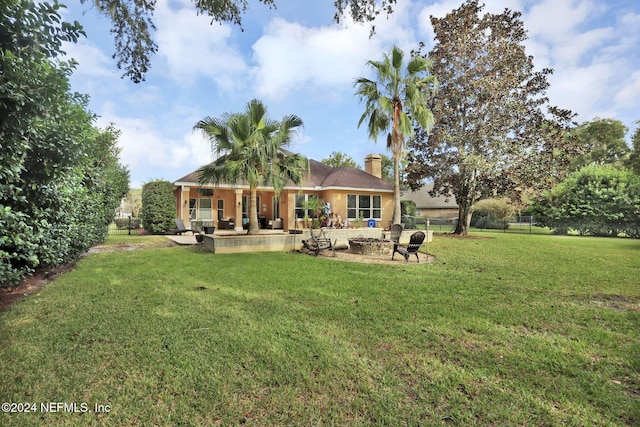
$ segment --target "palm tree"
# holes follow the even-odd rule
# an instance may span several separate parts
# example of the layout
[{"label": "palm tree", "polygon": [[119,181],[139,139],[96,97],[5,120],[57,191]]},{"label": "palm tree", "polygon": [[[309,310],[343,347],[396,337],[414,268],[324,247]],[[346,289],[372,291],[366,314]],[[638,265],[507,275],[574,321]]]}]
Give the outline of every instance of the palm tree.
[{"label": "palm tree", "polygon": [[213,154],[216,160],[198,170],[199,183],[212,183],[217,184],[223,182],[235,184],[245,179],[250,188],[249,225],[248,234],[255,234],[259,233],[257,201],[257,186],[262,185],[272,186],[277,195],[290,180],[299,185],[308,171],[308,160],[303,156],[285,151],[296,131],[303,123],[301,119],[294,115],[287,115],[280,121],[269,119],[266,107],[261,101],[254,99],[247,103],[244,113],[226,113],[217,118],[206,117],[194,126],[194,130],[200,130],[210,141]]},{"label": "palm tree", "polygon": [[399,165],[405,154],[405,137],[412,137],[414,130],[414,122],[428,131],[433,127],[433,114],[427,107],[427,102],[437,87],[437,80],[435,76],[428,74],[433,62],[421,56],[413,56],[404,68],[402,50],[394,45],[390,55],[384,54],[383,61],[368,61],[367,64],[376,72],[376,81],[358,77],[355,82],[356,94],[365,105],[365,110],[358,123],[358,127],[368,118],[369,137],[376,141],[380,133],[387,133],[387,147],[393,155],[394,179],[394,202],[393,223],[401,223],[400,194],[400,178]]}]

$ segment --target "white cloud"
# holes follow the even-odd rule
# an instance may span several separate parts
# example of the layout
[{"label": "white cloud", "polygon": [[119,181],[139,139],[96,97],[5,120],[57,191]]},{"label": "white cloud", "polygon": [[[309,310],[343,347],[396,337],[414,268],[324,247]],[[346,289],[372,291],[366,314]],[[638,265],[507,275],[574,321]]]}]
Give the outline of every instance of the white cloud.
[{"label": "white cloud", "polygon": [[211,159],[211,153],[207,141],[199,134],[191,132],[192,122],[188,119],[178,118],[175,127],[179,129],[189,129],[175,137],[166,134],[167,123],[160,118],[156,121],[150,118],[121,117],[116,113],[114,104],[108,103],[103,106],[103,113],[97,122],[100,127],[113,122],[122,133],[117,143],[121,149],[121,163],[138,172],[145,170],[152,171],[157,169],[173,175],[169,177],[148,176],[147,179],[161,178],[175,179],[175,171],[187,168],[195,169]]},{"label": "white cloud", "polygon": [[579,113],[587,112],[596,107],[601,99],[607,95],[607,85],[602,83],[609,81],[616,72],[610,65],[604,64],[594,64],[586,67],[564,68],[559,72],[557,72],[549,78],[550,84],[549,95],[551,103],[562,108],[570,108]]},{"label": "white cloud", "polygon": [[306,28],[296,23],[287,22],[281,19],[274,19],[265,30],[265,34],[253,45],[253,57],[257,65],[255,69],[256,91],[261,96],[272,99],[282,99],[303,86],[323,87],[331,91],[337,86],[348,84],[362,71],[363,65],[370,56],[367,47],[369,43],[368,29],[358,27],[350,29],[335,27]]},{"label": "white cloud", "polygon": [[615,94],[614,101],[617,106],[625,108],[632,108],[630,107],[638,108],[640,105],[640,71],[636,71],[631,76],[624,86]]},{"label": "white cloud", "polygon": [[409,10],[410,2],[398,4],[390,18],[380,17],[374,22],[376,33],[370,38],[370,25],[355,24],[347,19],[342,25],[334,24],[316,27],[307,27],[278,18],[272,20],[264,30],[264,35],[253,44],[255,91],[262,97],[279,100],[294,94],[299,95],[300,91],[311,91],[323,99],[337,99],[342,91],[351,91],[354,78],[366,73],[365,63],[372,59],[381,59],[382,53],[395,44],[407,52],[417,46],[409,21],[410,17]]},{"label": "white cloud", "polygon": [[184,83],[192,83],[198,75],[202,75],[212,79],[222,90],[230,90],[243,86],[242,75],[249,70],[240,52],[230,43],[233,33],[233,28],[226,24],[211,24],[210,18],[203,16],[197,16],[192,5],[188,5],[184,8],[177,10],[171,10],[165,2],[158,2],[156,16],[158,55],[166,60],[171,77]]},{"label": "white cloud", "polygon": [[112,60],[97,47],[84,39],[80,39],[76,44],[71,43],[65,44],[64,49],[67,54],[67,58],[74,58],[79,64],[76,74],[96,76],[113,76],[116,74],[114,65]]},{"label": "white cloud", "polygon": [[602,11],[602,7],[589,0],[544,0],[532,5],[525,17],[526,24],[526,28],[530,31],[530,35],[543,39],[548,42],[555,42],[569,38],[577,31],[581,24],[585,23],[590,16],[593,16],[600,11]]}]

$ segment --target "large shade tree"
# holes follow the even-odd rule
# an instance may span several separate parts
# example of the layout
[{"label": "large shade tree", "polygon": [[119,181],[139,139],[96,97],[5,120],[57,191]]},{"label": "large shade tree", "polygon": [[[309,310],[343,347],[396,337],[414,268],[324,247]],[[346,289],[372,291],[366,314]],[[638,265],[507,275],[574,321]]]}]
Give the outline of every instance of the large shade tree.
[{"label": "large shade tree", "polygon": [[202,132],[210,141],[213,154],[216,160],[198,170],[200,183],[226,183],[235,184],[246,180],[250,189],[249,222],[248,234],[255,234],[259,232],[257,205],[257,188],[261,185],[271,186],[278,194],[289,181],[300,184],[308,172],[308,160],[302,155],[290,153],[287,149],[296,131],[304,124],[297,115],[285,115],[280,122],[269,118],[266,106],[259,100],[254,99],[247,103],[244,113],[226,113],[216,118],[207,117],[196,124],[194,129]]},{"label": "large shade tree", "polygon": [[583,166],[592,164],[603,165],[621,165],[625,163],[629,157],[630,151],[625,139],[628,128],[619,120],[604,118],[597,118],[580,124],[574,131],[575,135],[584,148],[585,153],[572,161],[572,166],[575,170],[579,169]]},{"label": "large shade tree", "polygon": [[356,94],[366,107],[359,121],[358,126],[367,121],[369,137],[376,141],[381,134],[386,134],[387,148],[392,152],[394,173],[394,200],[393,223],[401,223],[400,188],[400,162],[404,157],[407,139],[413,135],[415,123],[427,131],[433,126],[433,115],[427,106],[428,101],[437,87],[437,79],[430,73],[431,61],[421,56],[414,56],[405,64],[403,51],[394,45],[389,55],[385,53],[382,61],[368,61],[367,65],[375,72],[375,79],[360,77],[355,80]]},{"label": "large shade tree", "polygon": [[329,156],[321,160],[321,163],[334,167],[350,166],[355,168],[362,169],[361,167],[352,157],[345,153],[338,151],[333,151]]},{"label": "large shade tree", "polygon": [[[92,3],[100,13],[106,16],[112,23],[111,33],[114,35],[115,49],[113,56],[117,61],[118,68],[124,68],[126,76],[136,83],[143,81],[151,65],[151,58],[157,51],[158,47],[154,40],[153,33],[156,29],[153,19],[157,1],[153,0],[79,0],[83,3]],[[334,0],[335,11],[334,20],[339,22],[348,16],[354,21],[359,23],[372,22],[380,13],[393,14],[393,7],[397,0]],[[210,16],[211,22],[223,23],[228,22],[242,27],[242,17],[249,7],[249,0],[194,0],[195,13]],[[276,8],[276,0],[256,0],[256,3],[262,3],[270,8]],[[375,27],[371,26],[371,32],[375,32]]]},{"label": "large shade tree", "polygon": [[572,115],[570,111],[549,106],[545,95],[548,85],[547,77],[553,70],[534,71],[533,58],[525,53],[524,41],[528,38],[519,13],[505,9],[504,13],[480,15],[483,7],[475,0],[465,2],[462,6],[442,18],[431,17],[436,43],[428,56],[435,62],[431,72],[438,76],[440,87],[431,105],[436,124],[430,135],[420,128],[410,145],[406,180],[414,188],[419,188],[427,180],[434,180],[432,195],[454,196],[459,207],[458,221],[454,234],[467,234],[475,203],[484,198],[504,195],[516,198],[525,190],[548,187],[563,177],[570,161],[576,154],[579,146],[568,136]]}]

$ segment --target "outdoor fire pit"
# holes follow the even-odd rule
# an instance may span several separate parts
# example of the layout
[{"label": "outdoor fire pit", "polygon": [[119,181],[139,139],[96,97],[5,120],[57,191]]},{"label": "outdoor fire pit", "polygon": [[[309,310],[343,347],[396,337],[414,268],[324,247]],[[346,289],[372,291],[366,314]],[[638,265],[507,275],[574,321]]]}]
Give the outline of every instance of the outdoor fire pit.
[{"label": "outdoor fire pit", "polygon": [[394,244],[392,241],[373,238],[367,238],[362,237],[358,238],[349,239],[349,252],[351,253],[365,255],[376,255],[383,256],[392,254]]}]

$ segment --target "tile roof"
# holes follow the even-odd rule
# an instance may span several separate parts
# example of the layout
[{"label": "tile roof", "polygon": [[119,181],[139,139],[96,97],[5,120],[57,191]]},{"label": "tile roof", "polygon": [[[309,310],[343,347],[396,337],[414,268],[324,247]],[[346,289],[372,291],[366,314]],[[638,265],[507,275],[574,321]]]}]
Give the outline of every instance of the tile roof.
[{"label": "tile roof", "polygon": [[[393,191],[393,184],[372,175],[362,170],[350,166],[334,167],[329,166],[315,160],[309,159],[310,173],[304,181],[301,187],[306,188],[334,189],[338,188],[371,189],[383,191]],[[175,185],[184,184],[199,185],[196,170],[174,181]],[[239,185],[247,185],[245,181]]]}]

